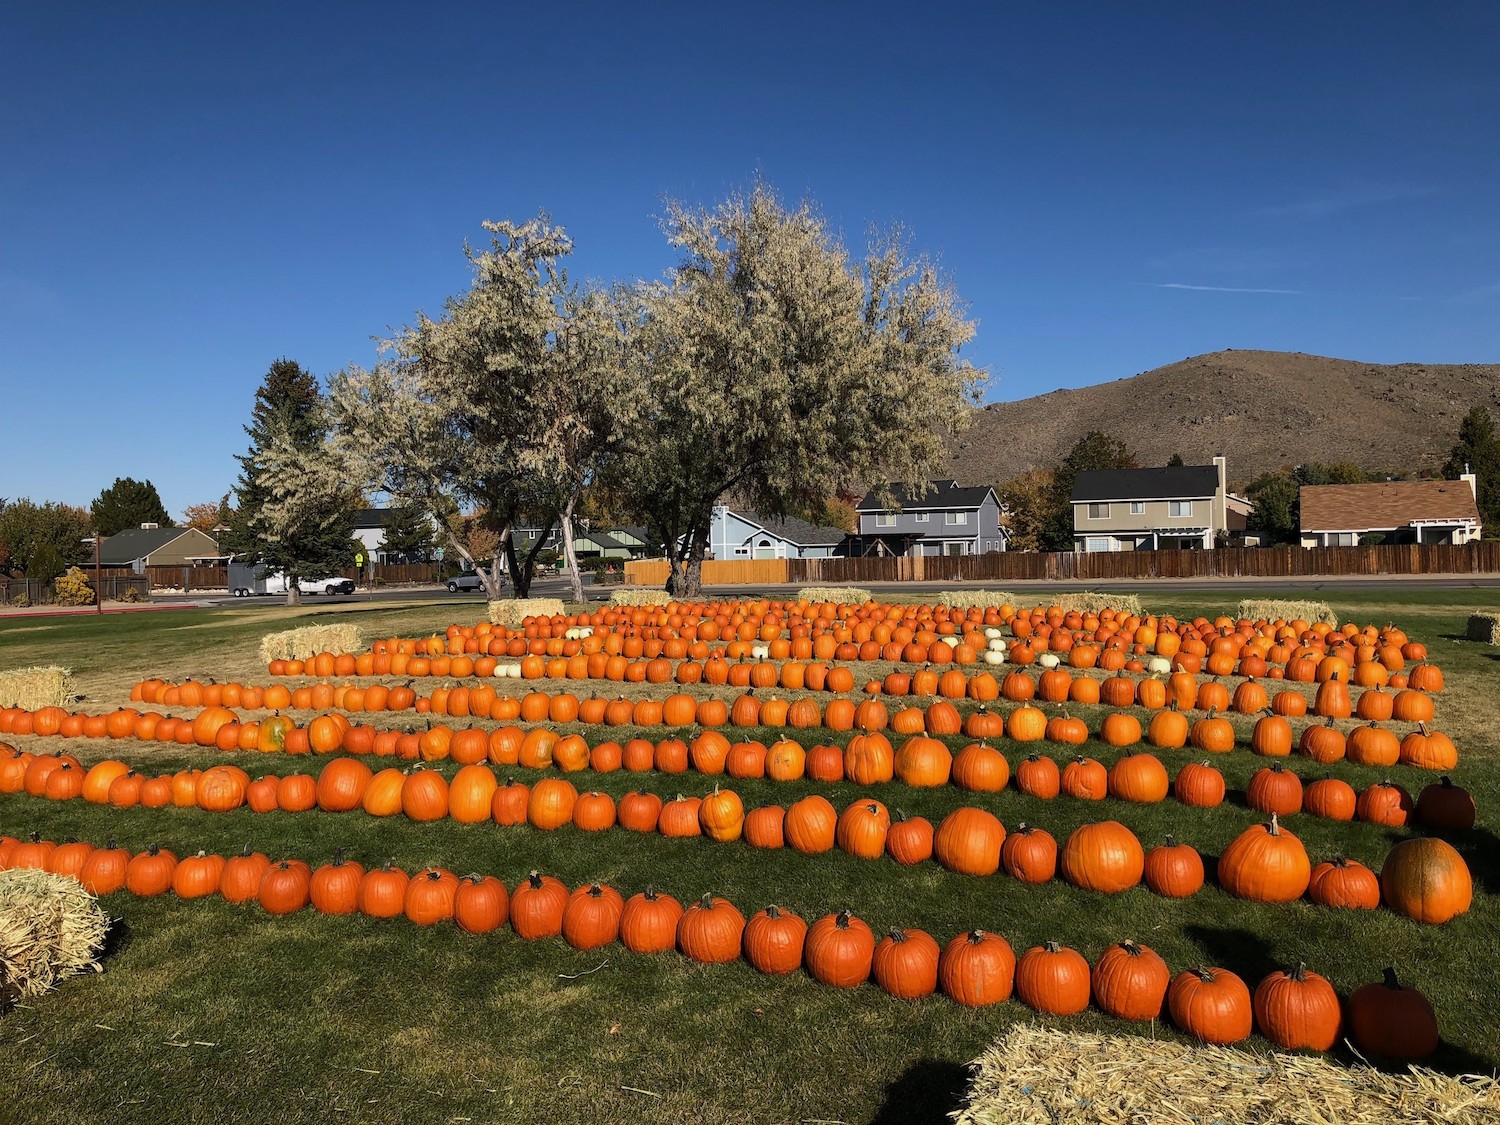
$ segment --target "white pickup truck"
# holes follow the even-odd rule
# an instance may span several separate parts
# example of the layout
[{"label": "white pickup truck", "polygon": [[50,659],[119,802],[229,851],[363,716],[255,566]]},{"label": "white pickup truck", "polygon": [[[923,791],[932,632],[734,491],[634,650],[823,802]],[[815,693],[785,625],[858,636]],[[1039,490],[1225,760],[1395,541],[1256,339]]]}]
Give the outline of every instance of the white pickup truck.
[{"label": "white pickup truck", "polygon": [[[287,581],[283,574],[272,572],[262,577],[257,577],[257,568],[232,563],[229,569],[229,588],[235,597],[283,594],[287,593]],[[356,585],[352,579],[335,576],[320,578],[299,577],[298,585],[301,592],[308,595],[354,594]]]}]

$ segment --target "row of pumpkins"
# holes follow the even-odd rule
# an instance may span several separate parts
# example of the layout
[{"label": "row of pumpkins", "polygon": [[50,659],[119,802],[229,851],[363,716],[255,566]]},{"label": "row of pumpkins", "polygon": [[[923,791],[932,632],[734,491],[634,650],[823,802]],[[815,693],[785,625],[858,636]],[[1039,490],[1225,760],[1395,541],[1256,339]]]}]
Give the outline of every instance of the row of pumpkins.
[{"label": "row of pumpkins", "polygon": [[709,894],[686,905],[651,888],[626,898],[617,889],[596,881],[570,891],[557,879],[533,872],[512,891],[495,876],[463,876],[435,867],[410,875],[389,863],[369,869],[340,857],[314,870],[305,861],[248,852],[229,858],[200,852],[183,860],[155,845],[140,853],[82,843],[21,842],[0,836],[0,867],[35,867],[78,878],[92,893],[176,894],[186,900],[219,895],[231,903],[255,902],[275,916],[312,908],[325,914],[407,919],[422,926],[451,921],[464,932],[486,935],[507,924],[525,941],[559,936],[576,949],[593,950],[618,942],[635,954],[655,954],[674,950],[699,963],[720,964],[743,959],[762,973],[784,975],[802,969],[823,985],[850,989],[871,980],[893,997],[914,1001],[939,991],[960,1004],[979,1008],[1015,997],[1040,1013],[1063,1016],[1082,1013],[1092,1001],[1101,1011],[1125,1020],[1155,1020],[1166,1010],[1175,1026],[1207,1043],[1228,1044],[1246,1039],[1254,1028],[1282,1049],[1330,1050],[1346,1033],[1359,1050],[1392,1059],[1421,1059],[1437,1049],[1436,1015],[1426,997],[1387,974],[1384,982],[1361,986],[1342,1003],[1329,980],[1301,966],[1266,976],[1252,993],[1240,976],[1221,967],[1190,969],[1173,975],[1159,954],[1132,941],[1112,945],[1091,966],[1080,952],[1049,941],[1017,956],[1004,936],[979,929],[959,934],[943,946],[922,930],[894,928],[878,940],[868,924],[847,910],[807,923],[792,910],[771,905],[746,918],[732,902]]},{"label": "row of pumpkins", "polygon": [[[859,858],[877,859],[886,854],[905,866],[933,859],[957,873],[987,877],[1002,869],[1027,884],[1048,882],[1059,872],[1067,884],[1115,894],[1145,882],[1167,897],[1188,897],[1204,886],[1204,860],[1191,846],[1172,842],[1147,854],[1131,829],[1114,821],[1082,825],[1061,846],[1045,830],[1023,826],[1010,835],[995,814],[977,807],[956,808],[935,829],[924,817],[893,819],[883,802],[863,796],[839,813],[823,795],[810,795],[785,808],[771,804],[748,812],[736,792],[718,787],[703,798],[680,796],[669,802],[644,791],[616,800],[598,791],[581,794],[566,778],[547,778],[530,787],[510,780],[502,786],[487,765],[464,765],[451,780],[435,769],[373,771],[357,758],[334,758],[315,779],[306,775],[252,779],[237,766],[225,765],[148,779],[118,760],[100,763],[86,771],[74,761],[44,756],[0,762],[0,791],[15,792],[17,775],[28,795],[125,807],[193,806],[216,813],[248,806],[257,811],[354,811],[426,822],[447,818],[463,823],[528,824],[543,831],[573,825],[586,832],[622,829],[728,842],[744,839],[750,846],[821,854],[837,847]],[[1249,827],[1226,848],[1217,865],[1217,883],[1235,897],[1264,902],[1290,902],[1310,892],[1320,905],[1374,907],[1383,899],[1392,910],[1425,922],[1441,923],[1469,909],[1473,880],[1458,851],[1439,839],[1409,839],[1393,847],[1379,877],[1357,863],[1333,862],[1314,868],[1300,840],[1281,825],[1273,803],[1270,824]],[[1166,770],[1149,754],[1122,758],[1110,773],[1111,788],[1129,800],[1160,800],[1166,793]],[[1381,783],[1359,799],[1364,817],[1393,827],[1406,821],[1386,813],[1399,807]],[[1429,802],[1438,817],[1467,795],[1443,785]],[[1277,788],[1284,777],[1301,786],[1289,772],[1268,770]]]}]

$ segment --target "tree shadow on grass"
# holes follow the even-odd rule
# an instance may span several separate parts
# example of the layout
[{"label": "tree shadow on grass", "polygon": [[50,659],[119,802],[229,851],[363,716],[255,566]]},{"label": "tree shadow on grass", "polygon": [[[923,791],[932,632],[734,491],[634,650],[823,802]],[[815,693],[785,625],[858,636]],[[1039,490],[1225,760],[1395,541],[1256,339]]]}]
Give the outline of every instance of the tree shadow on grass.
[{"label": "tree shadow on grass", "polygon": [[133,933],[126,919],[122,917],[109,919],[104,938],[98,957],[99,962],[104,965],[128,949],[133,939]]},{"label": "tree shadow on grass", "polygon": [[952,1112],[959,1108],[969,1080],[969,1071],[966,1065],[946,1060],[928,1058],[916,1061],[887,1086],[883,1103],[871,1119],[871,1125],[946,1125]]}]

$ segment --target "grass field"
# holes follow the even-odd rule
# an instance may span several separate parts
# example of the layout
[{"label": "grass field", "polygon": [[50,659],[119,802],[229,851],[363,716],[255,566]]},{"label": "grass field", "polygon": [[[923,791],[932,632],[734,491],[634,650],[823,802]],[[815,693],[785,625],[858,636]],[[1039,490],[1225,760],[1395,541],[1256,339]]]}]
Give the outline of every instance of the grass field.
[{"label": "grass field", "polygon": [[[82,976],[0,1019],[0,1121],[387,1121],[938,1122],[953,1106],[970,1060],[1007,1024],[1042,1018],[1014,1001],[976,1013],[938,996],[908,1005],[869,985],[850,991],[825,988],[801,973],[773,980],[743,963],[701,968],[676,955],[635,956],[617,945],[582,954],[558,939],[528,944],[505,928],[481,939],[440,927],[301,914],[279,919],[214,898],[187,903],[117,894],[103,901],[120,923],[101,976]],[[848,907],[880,933],[892,925],[925,928],[941,942],[975,926],[1003,933],[1017,951],[1053,938],[1095,959],[1107,945],[1130,936],[1158,950],[1175,971],[1207,962],[1233,969],[1252,985],[1271,969],[1305,961],[1347,994],[1391,965],[1435,1002],[1444,1041],[1434,1066],[1487,1073],[1499,1065],[1500,987],[1492,962],[1500,933],[1493,809],[1500,803],[1500,742],[1493,716],[1500,690],[1500,650],[1462,640],[1473,591],[1362,591],[1329,598],[1344,621],[1400,624],[1447,674],[1437,722],[1457,739],[1462,759],[1453,777],[1479,801],[1479,827],[1456,841],[1477,878],[1474,909],[1439,929],[1385,912],[1335,912],[1302,902],[1278,906],[1243,903],[1210,885],[1188,901],[1163,900],[1142,887],[1111,898],[1054,882],[1038,887],[832,853],[816,856],[613,831],[599,834],[339,815],[129,809],[0,795],[0,834],[66,837],[232,854],[244,845],[321,864],[339,847],[367,864],[389,857],[410,872],[429,864],[499,875],[512,889],[533,867],[573,885],[599,879],[629,895],[651,883],[685,901],[711,889],[749,912],[776,901],[809,919]],[[72,668],[91,712],[124,702],[130,683],[149,675],[266,681],[255,651],[263,632],[332,619],[333,610],[225,609],[70,619],[0,621],[0,667],[56,662]],[[1259,818],[1238,792],[1263,761],[1242,748],[1216,759],[1232,790],[1220,809],[1059,800],[879,786],[873,796],[936,823],[959,803],[988,806],[1007,825],[1038,823],[1061,841],[1079,823],[1117,818],[1150,846],[1170,832],[1210,856]],[[1341,853],[1376,867],[1400,832],[1296,816],[1287,822],[1316,861]],[[46,741],[89,762],[116,755],[158,771],[210,763],[216,753],[150,744]],[[419,635],[455,622],[452,603],[358,610],[366,636]],[[747,808],[822,791],[839,809],[866,791],[852,785],[736,781]],[[617,796],[643,786],[664,796],[712,788],[701,776],[614,773],[574,779]],[[1187,616],[1233,612],[1239,593],[1149,598],[1151,609]],[[1434,776],[1400,766],[1383,772],[1341,763],[1331,771],[1360,788],[1386,774],[1415,793]],[[254,774],[299,772],[308,760],[267,755],[236,759]],[[1091,1011],[1056,1026],[1120,1031],[1130,1027]],[[1294,756],[1288,765],[1308,781],[1330,770]],[[1157,751],[1172,774],[1199,751]],[[1120,753],[1093,741],[1083,751],[1109,764]],[[38,750],[42,740],[6,739]],[[1162,1024],[1140,1033],[1174,1035]]]}]

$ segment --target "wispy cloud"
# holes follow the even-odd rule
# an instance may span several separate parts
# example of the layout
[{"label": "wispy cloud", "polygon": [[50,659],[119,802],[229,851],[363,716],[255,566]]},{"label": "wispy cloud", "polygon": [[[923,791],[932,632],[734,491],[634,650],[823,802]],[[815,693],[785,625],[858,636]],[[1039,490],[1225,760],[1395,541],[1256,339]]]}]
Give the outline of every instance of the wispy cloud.
[{"label": "wispy cloud", "polygon": [[1300,295],[1305,291],[1277,288],[1231,287],[1177,283],[1158,283],[1155,287],[1165,289],[1229,293]]},{"label": "wispy cloud", "polygon": [[1284,203],[1257,208],[1254,213],[1265,217],[1280,218],[1322,218],[1360,207],[1390,203],[1405,202],[1437,195],[1436,187],[1404,185],[1377,185],[1359,187],[1312,196]]}]

